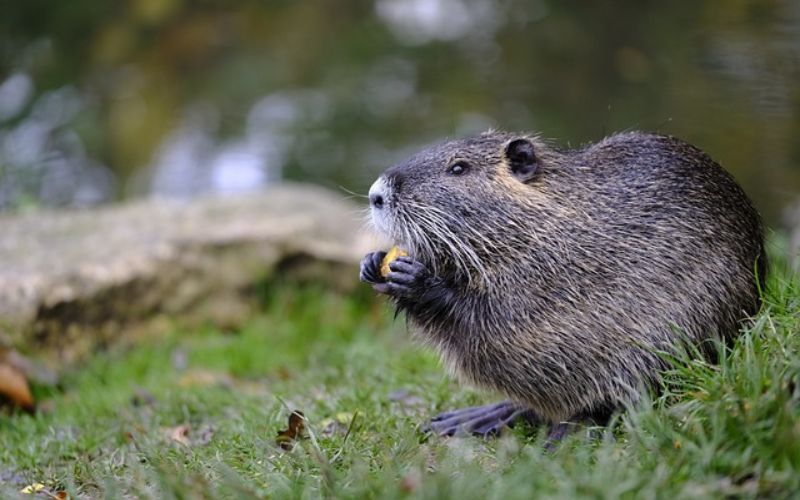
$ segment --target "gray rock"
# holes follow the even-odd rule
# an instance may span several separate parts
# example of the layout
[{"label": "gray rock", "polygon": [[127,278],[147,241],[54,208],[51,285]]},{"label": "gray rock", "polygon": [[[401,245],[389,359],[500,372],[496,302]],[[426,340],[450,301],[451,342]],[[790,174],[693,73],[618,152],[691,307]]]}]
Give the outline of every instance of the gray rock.
[{"label": "gray rock", "polygon": [[316,187],[286,184],[255,196],[185,202],[149,200],[85,211],[51,212],[0,216],[0,342],[45,354],[63,364],[76,361],[93,350],[131,334],[149,334],[173,327],[176,320],[192,324],[210,322],[222,327],[235,327],[254,310],[253,288],[281,270],[304,279],[324,280],[332,286],[352,287],[357,281],[356,265],[362,255],[380,243],[362,227],[359,207],[337,194]]}]

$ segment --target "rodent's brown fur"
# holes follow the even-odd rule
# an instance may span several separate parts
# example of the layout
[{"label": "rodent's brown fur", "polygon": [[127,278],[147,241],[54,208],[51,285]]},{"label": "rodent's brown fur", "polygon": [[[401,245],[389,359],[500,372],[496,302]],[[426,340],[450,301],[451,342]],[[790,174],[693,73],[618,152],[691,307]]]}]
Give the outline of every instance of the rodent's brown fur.
[{"label": "rodent's brown fur", "polygon": [[[542,418],[556,423],[637,399],[643,386],[652,385],[665,364],[659,351],[670,351],[686,340],[711,354],[710,339],[729,339],[736,335],[745,319],[759,309],[759,279],[762,284],[766,269],[760,217],[734,179],[704,152],[675,138],[636,132],[614,135],[580,150],[560,151],[532,135],[488,132],[480,136],[448,142],[424,151],[383,174],[392,191],[390,215],[379,226],[453,291],[455,299],[442,304],[397,300],[419,336],[438,350],[449,369],[464,381],[502,393],[535,411]],[[514,178],[505,155],[508,143],[521,137],[533,143],[537,164],[536,175],[526,183]],[[471,166],[468,175],[448,176],[447,167],[460,159]]]}]

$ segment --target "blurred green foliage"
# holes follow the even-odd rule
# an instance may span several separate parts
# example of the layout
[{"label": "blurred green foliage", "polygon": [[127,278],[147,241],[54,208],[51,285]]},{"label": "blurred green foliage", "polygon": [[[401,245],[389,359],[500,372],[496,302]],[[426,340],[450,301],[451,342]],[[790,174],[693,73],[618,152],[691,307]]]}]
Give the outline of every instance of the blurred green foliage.
[{"label": "blurred green foliage", "polygon": [[609,3],[572,0],[506,0],[216,1],[154,0],[49,2],[31,0],[5,4],[0,22],[0,86],[17,76],[16,85],[0,89],[0,209],[33,198],[46,205],[87,204],[151,191],[187,196],[210,190],[234,191],[280,178],[302,179],[363,192],[379,171],[426,142],[489,128],[536,130],[564,145],[578,145],[617,130],[640,128],[678,135],[710,152],[743,183],[769,220],[776,221],[783,206],[800,192],[800,33],[800,12],[795,1],[713,0],[680,3],[630,0]]}]

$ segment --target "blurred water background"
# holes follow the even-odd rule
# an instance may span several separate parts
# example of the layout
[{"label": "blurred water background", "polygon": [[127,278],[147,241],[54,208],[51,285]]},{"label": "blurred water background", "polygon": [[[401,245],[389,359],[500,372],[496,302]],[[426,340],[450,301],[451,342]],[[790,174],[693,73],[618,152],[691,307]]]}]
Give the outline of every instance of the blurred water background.
[{"label": "blurred water background", "polygon": [[68,2],[29,0],[4,2],[0,19],[0,211],[42,206],[87,206],[139,196],[191,197],[208,193],[242,193],[285,179],[312,181],[341,191],[364,192],[380,170],[429,142],[495,128],[539,131],[566,147],[596,140],[615,130],[642,129],[677,135],[708,151],[738,178],[770,223],[778,224],[785,207],[800,194],[800,10],[799,1],[716,0],[675,2],[628,0],[610,2],[538,0],[365,0],[354,1],[232,0],[75,0]]}]

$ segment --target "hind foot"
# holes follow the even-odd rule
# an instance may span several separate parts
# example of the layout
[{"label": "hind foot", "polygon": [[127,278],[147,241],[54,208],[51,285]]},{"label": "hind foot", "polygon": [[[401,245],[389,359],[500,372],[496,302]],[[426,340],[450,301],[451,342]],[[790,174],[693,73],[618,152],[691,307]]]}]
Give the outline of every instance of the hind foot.
[{"label": "hind foot", "polygon": [[509,401],[505,401],[490,405],[466,408],[440,414],[432,419],[424,430],[442,436],[465,435],[469,434],[486,437],[497,435],[505,427],[510,427],[520,421],[525,421],[533,425],[541,423],[540,419],[530,410]]}]

